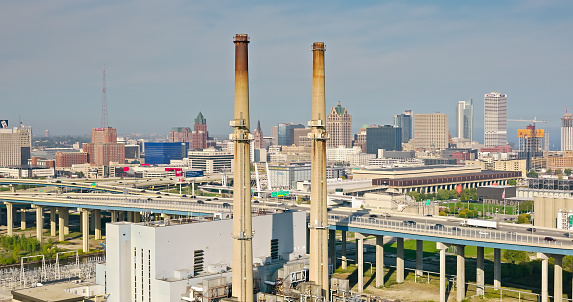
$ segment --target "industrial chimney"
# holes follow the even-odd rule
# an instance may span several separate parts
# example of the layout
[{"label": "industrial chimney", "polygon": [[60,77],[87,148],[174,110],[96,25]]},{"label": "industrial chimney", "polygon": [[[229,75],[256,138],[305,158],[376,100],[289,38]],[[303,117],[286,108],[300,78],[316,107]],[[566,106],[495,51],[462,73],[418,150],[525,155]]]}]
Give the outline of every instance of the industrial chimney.
[{"label": "industrial chimney", "polygon": [[326,48],[323,42],[316,42],[312,44],[313,60],[312,114],[312,120],[309,121],[310,130],[309,137],[312,141],[311,174],[311,207],[309,227],[310,229],[310,257],[309,280],[322,287],[324,297],[328,297],[329,284],[328,279],[328,240],[327,217],[326,159],[326,142],[328,138],[326,131],[325,92],[325,78],[324,55]]},{"label": "industrial chimney", "polygon": [[249,92],[248,69],[248,44],[250,40],[247,34],[236,34],[233,41],[235,45],[235,100],[234,119],[230,121],[230,125],[234,130],[230,137],[234,144],[234,182],[233,205],[233,252],[232,275],[232,294],[241,302],[253,302],[253,286],[252,227],[250,181],[250,143],[252,136],[249,131]]}]

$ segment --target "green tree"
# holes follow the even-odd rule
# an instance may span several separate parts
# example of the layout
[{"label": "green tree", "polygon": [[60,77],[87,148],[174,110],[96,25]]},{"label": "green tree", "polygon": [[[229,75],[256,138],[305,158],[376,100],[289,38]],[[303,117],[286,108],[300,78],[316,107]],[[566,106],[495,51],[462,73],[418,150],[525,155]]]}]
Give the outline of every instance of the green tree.
[{"label": "green tree", "polygon": [[564,169],[564,174],[568,176],[570,176],[572,174],[572,170],[568,168]]},{"label": "green tree", "polygon": [[509,250],[504,250],[503,255],[503,257],[507,260],[512,262],[513,264],[527,261],[528,257],[527,258],[527,254],[525,251]]},{"label": "green tree", "polygon": [[531,216],[528,214],[522,214],[518,215],[517,223],[520,224],[528,224],[530,222]]},{"label": "green tree", "polygon": [[420,195],[419,193],[415,191],[412,191],[406,194],[411,197],[413,199],[417,201],[418,200],[419,200]]},{"label": "green tree", "polygon": [[534,202],[530,200],[526,201],[524,201],[519,203],[519,208],[520,212],[529,212],[533,210],[533,208]]},{"label": "green tree", "polygon": [[515,186],[516,186],[517,182],[515,179],[511,179],[509,180],[508,181],[508,185]]},{"label": "green tree", "polygon": [[440,211],[439,214],[439,216],[447,216],[446,212],[442,211]]},{"label": "green tree", "polygon": [[538,173],[532,169],[533,170],[531,170],[527,173],[527,177],[534,178],[538,178]]},{"label": "green tree", "polygon": [[438,189],[437,195],[437,199],[441,200],[445,200],[449,199],[450,194],[449,193],[447,190],[442,189]]},{"label": "green tree", "polygon": [[546,168],[546,174],[552,174],[553,170],[552,172],[552,169],[548,168],[547,170]]}]

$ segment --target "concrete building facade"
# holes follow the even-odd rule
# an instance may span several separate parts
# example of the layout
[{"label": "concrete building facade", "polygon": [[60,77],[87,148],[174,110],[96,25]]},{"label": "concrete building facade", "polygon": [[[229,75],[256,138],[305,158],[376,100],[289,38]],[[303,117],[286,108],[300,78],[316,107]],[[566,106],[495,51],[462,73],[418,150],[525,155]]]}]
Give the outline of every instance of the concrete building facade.
[{"label": "concrete building facade", "polygon": [[19,166],[27,165],[28,161],[31,157],[31,127],[20,126],[12,129],[4,128],[0,128],[0,167]]},{"label": "concrete building facade", "polygon": [[327,147],[331,148],[335,148],[339,146],[343,146],[347,148],[352,148],[352,116],[348,112],[347,107],[342,107],[340,102],[338,102],[337,106],[333,107],[330,112],[327,116],[326,123],[326,130],[329,135],[329,139],[327,142]]},{"label": "concrete building facade", "polygon": [[168,142],[185,142],[189,143],[191,140],[191,136],[192,130],[188,127],[176,127],[172,128],[168,135]]},{"label": "concrete building facade", "polygon": [[125,145],[121,143],[117,143],[117,132],[115,128],[107,127],[109,128],[93,128],[92,130],[91,143],[86,143],[82,145],[83,152],[87,152],[90,164],[96,166],[109,166],[111,162],[116,162],[122,164],[125,162]]},{"label": "concrete building facade", "polygon": [[490,147],[507,145],[507,96],[504,94],[494,92],[484,95],[484,147]]},{"label": "concrete building facade", "polygon": [[190,168],[199,169],[203,170],[206,173],[219,173],[217,172],[232,170],[232,161],[234,157],[233,152],[223,151],[218,151],[213,148],[209,148],[202,151],[188,151],[189,165]]},{"label": "concrete building facade", "polygon": [[55,167],[58,168],[71,167],[77,164],[84,164],[89,162],[88,153],[84,152],[65,152],[57,151],[55,159]]},{"label": "concrete building facade", "polygon": [[441,113],[436,113],[432,114],[415,114],[414,133],[415,149],[444,149],[448,147],[448,136],[449,132],[448,123],[448,115]]}]

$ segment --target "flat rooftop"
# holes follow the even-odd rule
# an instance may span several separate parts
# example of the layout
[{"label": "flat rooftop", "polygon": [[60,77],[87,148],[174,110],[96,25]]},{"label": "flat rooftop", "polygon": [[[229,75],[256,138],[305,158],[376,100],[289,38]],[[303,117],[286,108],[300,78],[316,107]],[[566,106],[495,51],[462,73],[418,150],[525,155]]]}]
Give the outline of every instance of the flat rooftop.
[{"label": "flat rooftop", "polygon": [[12,291],[13,298],[20,301],[55,302],[68,302],[83,301],[85,297],[63,291],[70,288],[78,287],[78,284],[70,283],[57,283],[55,284],[17,290]]}]

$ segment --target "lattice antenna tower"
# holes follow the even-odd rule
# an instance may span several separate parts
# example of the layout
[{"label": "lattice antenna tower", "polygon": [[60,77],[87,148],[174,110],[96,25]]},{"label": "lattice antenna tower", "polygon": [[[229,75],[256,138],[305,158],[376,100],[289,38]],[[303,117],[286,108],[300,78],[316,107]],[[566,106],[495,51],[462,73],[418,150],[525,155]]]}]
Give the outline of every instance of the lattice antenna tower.
[{"label": "lattice antenna tower", "polygon": [[103,128],[107,128],[108,126],[108,118],[107,103],[106,88],[105,69],[105,65],[104,63],[103,72],[103,81],[102,100],[102,108],[101,123],[101,127]]}]

